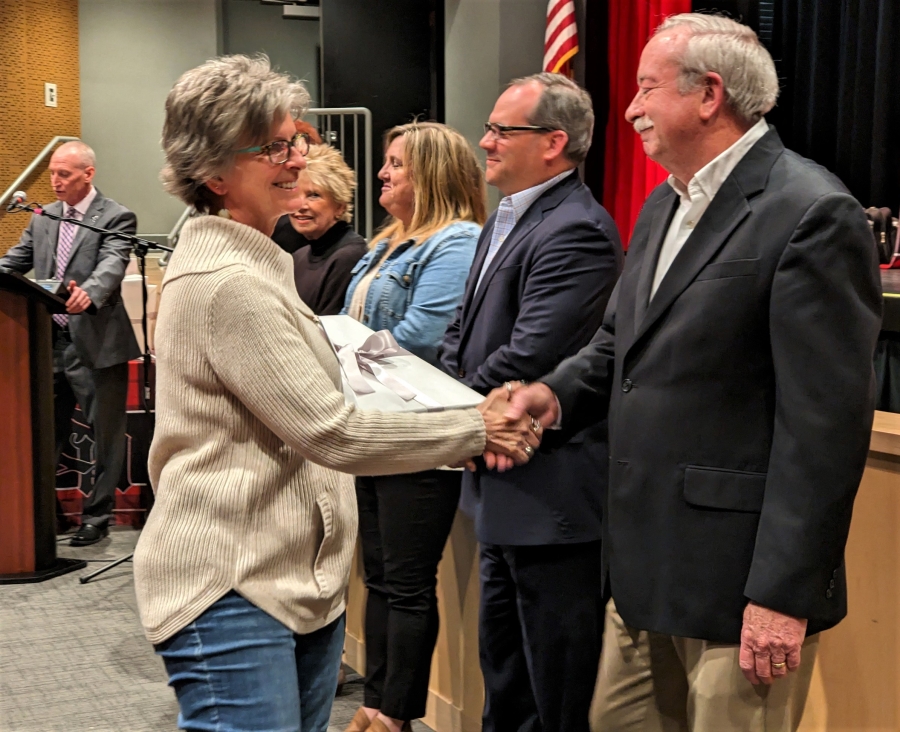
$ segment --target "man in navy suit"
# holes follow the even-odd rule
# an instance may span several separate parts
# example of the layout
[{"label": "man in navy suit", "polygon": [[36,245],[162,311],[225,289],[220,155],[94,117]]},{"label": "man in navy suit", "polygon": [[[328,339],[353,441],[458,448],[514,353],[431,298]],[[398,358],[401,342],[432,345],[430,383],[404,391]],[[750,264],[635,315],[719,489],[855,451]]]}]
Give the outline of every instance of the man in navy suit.
[{"label": "man in navy suit", "polygon": [[[480,144],[487,153],[487,181],[505,196],[482,232],[462,303],[444,338],[441,357],[445,369],[482,394],[507,383],[511,393],[521,380],[533,380],[587,344],[599,325],[622,265],[621,245],[614,222],[579,179],[576,168],[586,157],[594,124],[590,97],[577,85],[559,74],[540,74],[514,81],[497,101]],[[538,453],[528,464],[509,473],[490,472],[482,465],[463,479],[462,507],[473,516],[481,551],[480,658],[486,693],[483,723],[484,732],[587,732],[589,708],[602,639],[603,598],[601,592],[601,509],[607,466],[606,429],[600,423],[551,452]]]}]

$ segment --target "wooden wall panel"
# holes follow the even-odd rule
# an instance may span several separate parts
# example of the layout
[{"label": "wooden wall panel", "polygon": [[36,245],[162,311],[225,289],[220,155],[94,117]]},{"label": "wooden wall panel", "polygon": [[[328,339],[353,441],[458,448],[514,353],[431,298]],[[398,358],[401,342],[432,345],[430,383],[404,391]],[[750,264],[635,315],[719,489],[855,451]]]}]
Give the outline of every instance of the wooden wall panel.
[{"label": "wooden wall panel", "polygon": [[[0,0],[0,126],[0,192],[6,189],[52,137],[58,135],[79,136],[81,127],[79,68],[78,0]],[[4,206],[0,211],[0,255],[17,242],[28,220],[26,214],[7,214]],[[54,201],[45,164],[24,186],[31,199],[45,203]],[[58,91],[58,107],[44,107],[44,82],[56,83]]]},{"label": "wooden wall panel", "polygon": [[32,434],[30,388],[30,363],[27,302],[25,298],[6,292],[0,292],[0,397],[2,404],[0,408],[0,503],[3,507],[3,529],[0,533],[0,574],[15,574],[35,571],[34,552]]}]

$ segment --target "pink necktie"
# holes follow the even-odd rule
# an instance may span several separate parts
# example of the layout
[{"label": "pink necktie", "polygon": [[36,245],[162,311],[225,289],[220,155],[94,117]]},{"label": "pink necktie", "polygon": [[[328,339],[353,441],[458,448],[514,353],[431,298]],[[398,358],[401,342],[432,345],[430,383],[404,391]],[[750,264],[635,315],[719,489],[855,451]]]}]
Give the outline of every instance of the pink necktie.
[{"label": "pink necktie", "polygon": [[[62,281],[65,273],[77,229],[77,225],[67,220],[63,220],[60,224],[57,252],[57,261],[56,278]],[[53,320],[61,327],[66,327],[68,320],[68,315],[62,314],[53,314]],[[66,219],[78,219],[78,213],[74,207],[68,206],[66,213]]]}]

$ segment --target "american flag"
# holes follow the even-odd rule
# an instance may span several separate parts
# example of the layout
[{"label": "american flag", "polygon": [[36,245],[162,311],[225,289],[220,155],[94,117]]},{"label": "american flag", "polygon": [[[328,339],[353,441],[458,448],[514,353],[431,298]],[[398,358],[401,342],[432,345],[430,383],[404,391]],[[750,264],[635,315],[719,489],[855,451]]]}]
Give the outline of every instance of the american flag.
[{"label": "american flag", "polygon": [[570,59],[579,51],[576,21],[575,6],[573,0],[549,0],[547,11],[543,65],[544,71],[564,74],[571,77]]}]

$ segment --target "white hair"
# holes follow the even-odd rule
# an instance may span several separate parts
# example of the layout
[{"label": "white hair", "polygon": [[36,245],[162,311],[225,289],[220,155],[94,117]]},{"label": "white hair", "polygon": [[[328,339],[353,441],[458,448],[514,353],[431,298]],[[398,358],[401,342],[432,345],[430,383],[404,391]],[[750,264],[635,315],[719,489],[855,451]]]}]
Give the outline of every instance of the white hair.
[{"label": "white hair", "polygon": [[670,16],[656,30],[656,34],[683,27],[691,31],[683,52],[677,60],[680,67],[679,91],[683,94],[696,89],[707,73],[714,72],[722,77],[727,103],[736,116],[746,123],[755,123],[774,107],[779,93],[779,86],[774,63],[771,56],[751,28],[721,15],[686,13]]},{"label": "white hair", "polygon": [[183,74],[168,95],[162,141],[166,163],[160,176],[167,191],[203,213],[215,211],[220,203],[204,182],[230,169],[234,162],[236,149],[268,142],[272,126],[289,114],[295,119],[303,115],[309,106],[310,96],[301,83],[273,70],[267,57],[261,54],[252,58],[245,55],[223,56],[209,61]]},{"label": "white hair", "polygon": [[82,141],[78,140],[76,141],[69,141],[62,144],[54,151],[54,155],[59,153],[66,154],[73,154],[78,158],[78,163],[81,168],[96,167],[96,155],[92,148]]}]

